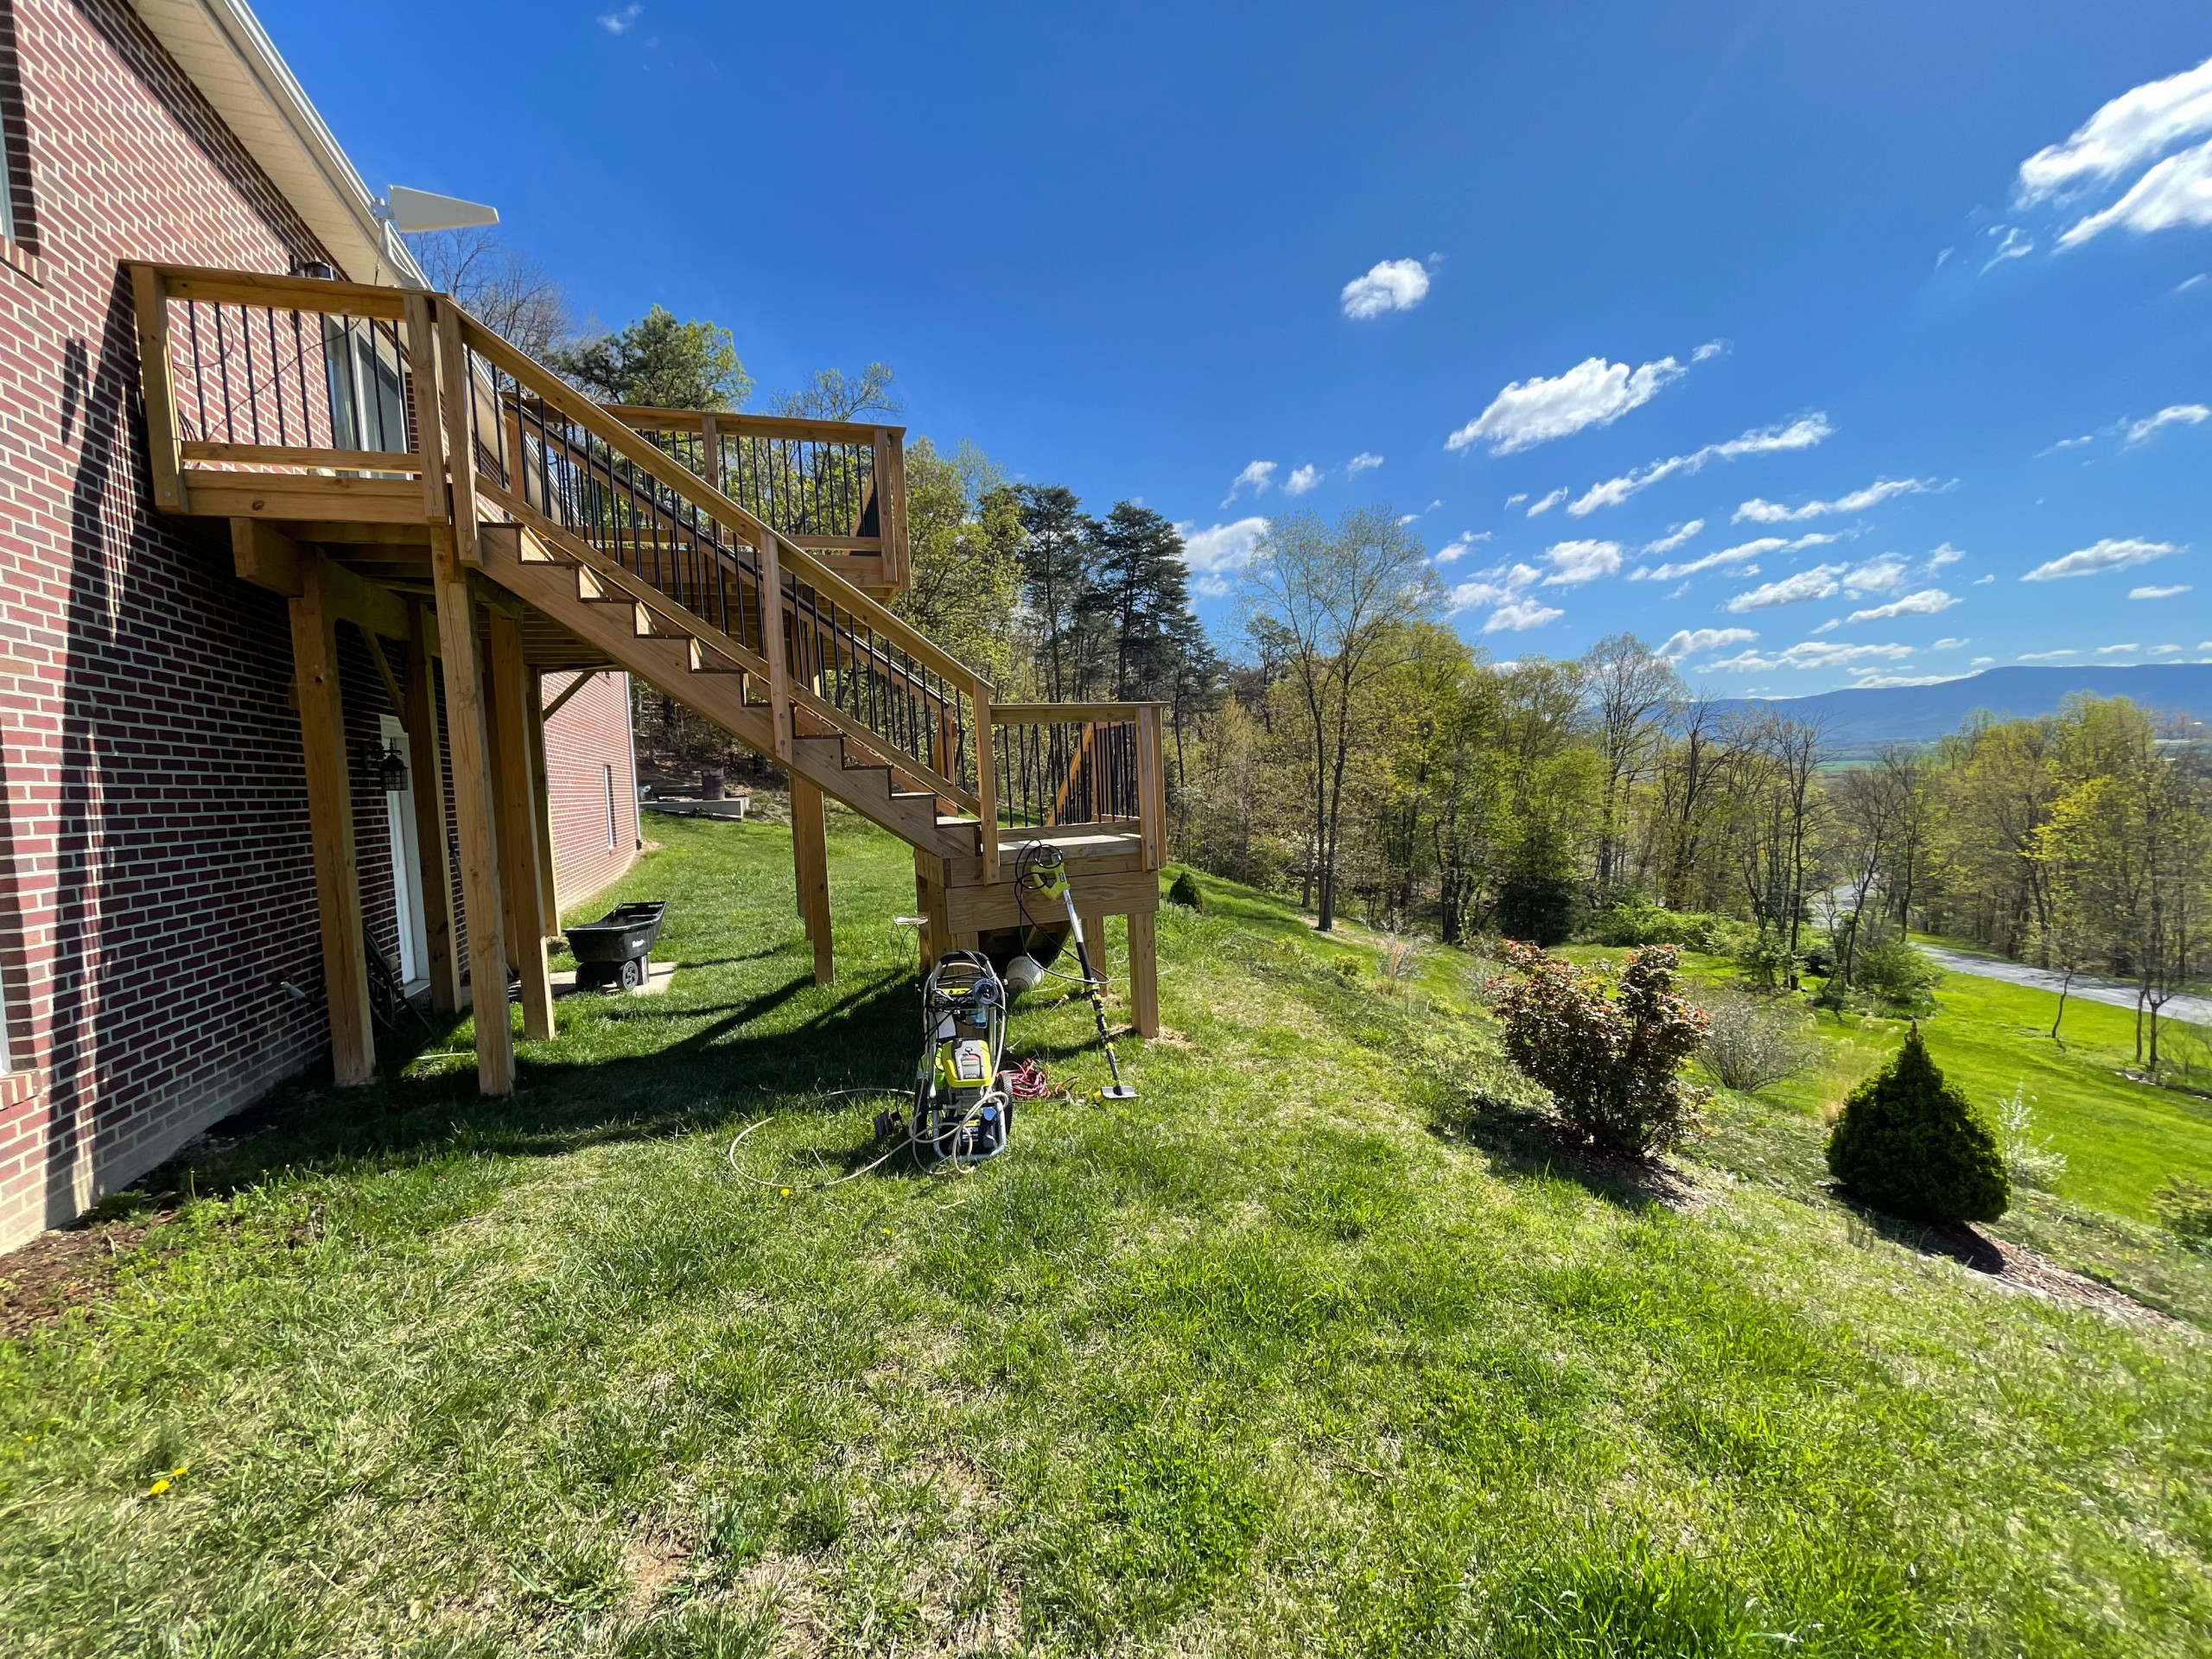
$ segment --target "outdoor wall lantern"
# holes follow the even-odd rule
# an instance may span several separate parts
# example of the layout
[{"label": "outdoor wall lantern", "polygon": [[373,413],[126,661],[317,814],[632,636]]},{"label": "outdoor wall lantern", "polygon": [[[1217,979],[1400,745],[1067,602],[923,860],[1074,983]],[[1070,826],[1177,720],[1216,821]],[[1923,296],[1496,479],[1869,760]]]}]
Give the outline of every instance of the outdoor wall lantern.
[{"label": "outdoor wall lantern", "polygon": [[375,766],[384,790],[390,793],[403,793],[409,788],[409,776],[406,765],[395,743],[388,745],[376,759]]}]

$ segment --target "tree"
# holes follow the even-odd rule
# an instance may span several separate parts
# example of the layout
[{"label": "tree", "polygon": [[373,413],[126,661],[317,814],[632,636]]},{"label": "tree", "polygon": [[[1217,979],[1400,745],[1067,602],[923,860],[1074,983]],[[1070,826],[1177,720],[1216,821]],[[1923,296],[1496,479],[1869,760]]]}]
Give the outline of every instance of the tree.
[{"label": "tree", "polygon": [[1831,1134],[1826,1156],[1831,1173],[1875,1206],[1907,1219],[1942,1223],[1995,1220],[2009,1204],[2009,1180],[2001,1154],[1990,1130],[1975,1119],[1962,1090],[1946,1080],[1929,1056],[1916,1022],[1900,1051],[1885,1066],[1852,1090]]},{"label": "tree", "polygon": [[1600,903],[1610,900],[1619,881],[1626,792],[1649,765],[1662,733],[1657,716],[1681,698],[1683,688],[1672,664],[1653,653],[1633,634],[1620,633],[1604,638],[1583,654],[1579,665],[1603,771],[1595,876]]},{"label": "tree", "polygon": [[1032,652],[1047,701],[1073,700],[1080,696],[1077,640],[1089,582],[1085,524],[1077,498],[1064,486],[1013,486],[1023,531],[1020,556],[1024,599],[1033,632]]},{"label": "tree", "polygon": [[621,329],[555,349],[545,359],[549,365],[600,401],[675,410],[726,412],[741,407],[753,385],[739,359],[729,331],[709,321],[678,321],[668,310],[656,304],[646,315]]},{"label": "tree", "polygon": [[474,317],[520,351],[547,362],[575,328],[565,290],[560,282],[534,259],[510,246],[490,226],[417,234],[407,239],[433,289],[449,294]]},{"label": "tree", "polygon": [[1389,649],[1405,624],[1425,619],[1437,608],[1443,588],[1421,542],[1387,506],[1349,510],[1332,528],[1310,513],[1290,513],[1276,520],[1259,542],[1243,574],[1242,598],[1248,625],[1257,625],[1281,648],[1309,726],[1316,774],[1313,802],[1319,931],[1334,928],[1338,832],[1355,702],[1370,680],[1394,660]]},{"label": "tree", "polygon": [[1005,683],[1014,674],[1014,613],[1020,585],[1020,505],[995,467],[974,444],[964,442],[948,457],[924,436],[914,441],[906,450],[908,531],[911,558],[910,587],[894,598],[891,607],[944,649],[995,684]]},{"label": "tree", "polygon": [[853,422],[865,416],[892,416],[904,412],[904,402],[892,389],[894,373],[887,363],[869,362],[858,377],[849,378],[836,367],[821,370],[805,386],[777,393],[772,400],[770,412],[779,416],[827,422]]},{"label": "tree", "polygon": [[1096,621],[1113,652],[1112,696],[1116,701],[1157,700],[1173,679],[1173,655],[1179,622],[1191,613],[1184,542],[1171,522],[1154,510],[1126,501],[1118,503],[1090,535],[1089,584],[1081,606]]}]

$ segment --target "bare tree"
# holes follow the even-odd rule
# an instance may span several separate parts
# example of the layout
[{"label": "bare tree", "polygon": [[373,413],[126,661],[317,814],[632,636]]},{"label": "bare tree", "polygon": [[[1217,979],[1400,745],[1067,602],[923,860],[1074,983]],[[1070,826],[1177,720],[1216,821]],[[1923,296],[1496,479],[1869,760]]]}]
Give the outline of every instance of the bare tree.
[{"label": "bare tree", "polygon": [[1595,875],[1599,894],[1611,895],[1618,881],[1624,838],[1621,827],[1630,791],[1650,765],[1662,732],[1656,716],[1682,695],[1682,685],[1671,663],[1652,652],[1633,634],[1619,633],[1600,639],[1580,658],[1580,680],[1587,702],[1603,771]]},{"label": "bare tree", "polygon": [[575,331],[564,287],[537,261],[505,243],[491,227],[419,233],[407,239],[433,289],[453,296],[472,315],[519,350],[543,361]]},{"label": "bare tree", "polygon": [[771,399],[769,413],[782,416],[827,422],[852,422],[867,416],[892,416],[904,412],[904,400],[892,390],[894,374],[888,364],[871,361],[857,377],[848,378],[842,370],[833,367],[818,372],[810,382],[799,389],[776,393]]},{"label": "bare tree", "polygon": [[1371,682],[1399,660],[1402,626],[1433,614],[1441,597],[1441,582],[1427,562],[1426,547],[1386,506],[1349,510],[1332,528],[1311,513],[1291,513],[1276,520],[1255,550],[1243,576],[1242,602],[1248,626],[1277,652],[1306,715],[1313,765],[1313,829],[1319,931],[1331,931],[1335,917],[1338,836],[1356,702]]}]

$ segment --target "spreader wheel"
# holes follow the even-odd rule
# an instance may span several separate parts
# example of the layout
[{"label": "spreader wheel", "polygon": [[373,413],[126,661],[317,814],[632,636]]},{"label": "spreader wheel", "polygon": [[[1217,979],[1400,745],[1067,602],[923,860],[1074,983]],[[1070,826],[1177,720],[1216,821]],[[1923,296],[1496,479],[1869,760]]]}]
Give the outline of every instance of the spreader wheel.
[{"label": "spreader wheel", "polygon": [[624,990],[634,990],[645,984],[648,976],[645,960],[639,958],[627,958],[622,963],[620,968],[620,984]]}]

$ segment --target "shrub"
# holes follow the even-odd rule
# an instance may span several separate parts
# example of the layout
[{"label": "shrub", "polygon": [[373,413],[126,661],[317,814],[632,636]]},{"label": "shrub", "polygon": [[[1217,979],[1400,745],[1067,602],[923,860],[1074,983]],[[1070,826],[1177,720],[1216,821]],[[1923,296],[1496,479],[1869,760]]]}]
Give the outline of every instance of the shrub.
[{"label": "shrub", "polygon": [[1997,1116],[1999,1137],[2007,1173],[2013,1185],[2050,1191],[2069,1166],[2067,1155],[2051,1147],[2047,1139],[2033,1138],[2031,1097],[2024,1096],[2024,1084],[2017,1083],[2012,1096],[1999,1103]]},{"label": "shrub", "polygon": [[1709,953],[1730,953],[1748,941],[1748,931],[1743,924],[1714,913],[1675,912],[1657,905],[1632,901],[1618,905],[1597,916],[1587,932],[1591,942],[1610,945],[1637,947],[1653,944],[1672,944]]},{"label": "shrub", "polygon": [[1189,909],[1202,915],[1205,909],[1205,895],[1191,870],[1186,868],[1179,872],[1170,887],[1167,897],[1170,903]]},{"label": "shrub", "polygon": [[2152,1192],[2150,1201],[2154,1213],[2164,1226],[2187,1238],[2212,1240],[2212,1187],[2185,1175],[2176,1174]]},{"label": "shrub", "polygon": [[1887,940],[1869,948],[1859,955],[1853,969],[1855,982],[1891,1006],[1910,1008],[1929,1006],[1930,990],[1941,981],[1942,969],[1902,938]]},{"label": "shrub", "polygon": [[1708,1016],[1672,989],[1680,953],[1674,946],[1650,946],[1630,957],[1611,988],[1605,975],[1510,941],[1503,948],[1509,965],[1525,977],[1497,981],[1491,988],[1510,1058],[1552,1093],[1565,1119],[1591,1141],[1608,1150],[1639,1156],[1679,1142],[1697,1128],[1704,1092],[1685,1083],[1679,1071],[1705,1038]]},{"label": "shrub", "polygon": [[1995,1138],[1974,1116],[1961,1090],[1946,1081],[1928,1052],[1916,1023],[1897,1056],[1850,1093],[1830,1136],[1826,1157],[1831,1174],[1876,1207],[1905,1218],[1929,1222],[1990,1221],[2004,1214],[2010,1198],[2010,1182]]},{"label": "shrub", "polygon": [[1803,1034],[1802,1017],[1741,992],[1717,991],[1701,1001],[1711,1023],[1698,1058],[1726,1088],[1749,1093],[1806,1070],[1816,1060],[1816,1046]]},{"label": "shrub", "polygon": [[1573,937],[1577,904],[1575,883],[1564,878],[1518,875],[1508,877],[1500,886],[1494,919],[1498,931],[1508,938],[1531,940],[1544,947],[1562,943]]},{"label": "shrub", "polygon": [[1735,962],[1747,981],[1757,989],[1771,992],[1788,988],[1802,963],[1780,935],[1762,931],[1753,936],[1735,952]]}]

